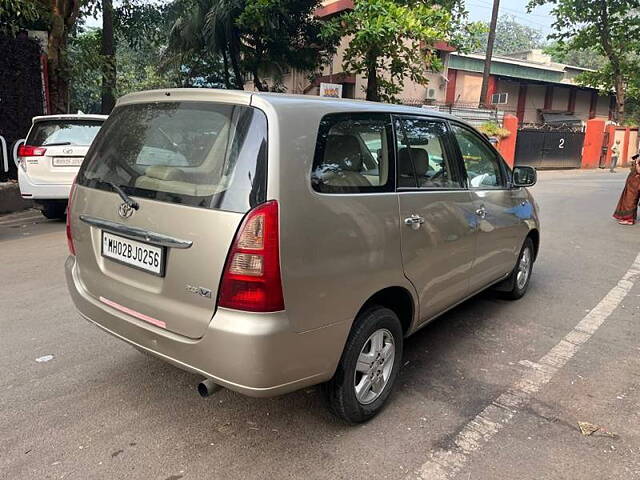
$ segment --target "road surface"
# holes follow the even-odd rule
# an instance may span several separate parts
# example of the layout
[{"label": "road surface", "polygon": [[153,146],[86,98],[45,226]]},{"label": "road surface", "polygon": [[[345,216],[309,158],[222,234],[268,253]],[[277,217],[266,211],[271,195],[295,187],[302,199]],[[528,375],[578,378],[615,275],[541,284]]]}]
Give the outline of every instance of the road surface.
[{"label": "road surface", "polygon": [[[326,413],[316,387],[273,399],[252,399],[224,390],[204,400],[195,393],[199,378],[143,354],[79,319],[67,293],[62,270],[67,250],[63,223],[45,220],[33,210],[0,218],[0,477],[10,479],[325,479],[640,479],[640,283],[639,275],[640,227],[619,227],[610,217],[624,182],[625,171],[542,172],[533,190],[540,205],[543,224],[542,245],[528,296],[513,303],[482,293],[429,325],[407,341],[399,383],[386,410],[368,424],[350,428]],[[587,422],[601,428],[589,436],[581,433],[577,422]]]}]

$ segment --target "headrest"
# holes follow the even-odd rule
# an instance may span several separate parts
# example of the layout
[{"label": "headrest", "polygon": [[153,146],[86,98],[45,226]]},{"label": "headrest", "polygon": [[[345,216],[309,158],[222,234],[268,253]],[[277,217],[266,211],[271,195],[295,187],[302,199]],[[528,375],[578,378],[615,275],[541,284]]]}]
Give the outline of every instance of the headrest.
[{"label": "headrest", "polygon": [[175,181],[184,180],[184,174],[180,168],[164,166],[155,165],[147,167],[145,171],[145,176],[161,180],[170,181]]},{"label": "headrest", "polygon": [[404,147],[398,150],[398,167],[400,175],[413,175],[414,173],[413,167],[410,160],[413,159],[413,163],[415,167],[415,172],[418,177],[423,177],[429,170],[429,159],[427,151],[421,148],[412,148]]},{"label": "headrest", "polygon": [[325,164],[338,164],[343,171],[361,172],[363,161],[361,147],[357,138],[352,135],[329,135],[327,139],[325,150],[324,161]]}]

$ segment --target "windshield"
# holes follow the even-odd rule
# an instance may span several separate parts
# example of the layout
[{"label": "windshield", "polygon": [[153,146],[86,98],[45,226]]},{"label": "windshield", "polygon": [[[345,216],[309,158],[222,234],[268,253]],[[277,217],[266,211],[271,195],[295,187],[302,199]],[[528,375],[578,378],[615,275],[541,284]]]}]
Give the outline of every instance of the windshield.
[{"label": "windshield", "polygon": [[75,145],[90,145],[100,129],[103,123],[101,120],[49,120],[36,122],[30,132],[26,142],[27,145],[38,146],[44,146],[56,144]]},{"label": "windshield", "polygon": [[160,103],[126,105],[115,109],[104,126],[78,175],[78,184],[100,189],[113,191],[112,182],[129,195],[143,197],[165,202],[232,211],[244,212],[265,201],[267,125],[266,118],[262,112],[252,107],[204,102],[168,102]]}]

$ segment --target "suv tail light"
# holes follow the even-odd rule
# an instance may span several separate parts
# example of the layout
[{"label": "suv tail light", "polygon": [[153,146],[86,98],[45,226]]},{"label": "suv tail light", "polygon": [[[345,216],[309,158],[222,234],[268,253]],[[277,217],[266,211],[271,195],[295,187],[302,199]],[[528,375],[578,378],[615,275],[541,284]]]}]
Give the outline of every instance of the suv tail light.
[{"label": "suv tail light", "polygon": [[46,152],[46,148],[26,145],[20,145],[17,153],[18,157],[39,156],[44,156]]},{"label": "suv tail light", "polygon": [[269,201],[250,211],[243,221],[230,249],[221,282],[218,305],[222,307],[253,312],[271,312],[284,310],[284,306],[279,259],[279,236],[278,205],[277,201]]},{"label": "suv tail light", "polygon": [[75,256],[76,253],[73,238],[71,226],[70,221],[72,205],[73,200],[76,189],[76,180],[75,177],[70,190],[69,197],[67,206],[66,219],[66,233],[68,246],[70,255]]}]

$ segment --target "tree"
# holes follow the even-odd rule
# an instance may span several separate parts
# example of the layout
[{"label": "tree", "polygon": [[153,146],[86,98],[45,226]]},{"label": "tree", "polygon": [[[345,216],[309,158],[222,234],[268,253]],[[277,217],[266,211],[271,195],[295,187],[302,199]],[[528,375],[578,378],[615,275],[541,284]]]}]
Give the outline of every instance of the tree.
[{"label": "tree", "polygon": [[9,35],[15,35],[18,31],[31,25],[39,20],[42,14],[39,4],[29,0],[0,0],[0,34]]},{"label": "tree", "polygon": [[438,41],[446,41],[462,49],[474,34],[477,38],[478,24],[465,24],[466,13],[459,2],[438,2],[432,1],[356,0],[353,10],[327,22],[324,31],[325,37],[348,36],[350,40],[343,57],[343,67],[346,72],[367,76],[366,99],[374,101],[394,101],[406,78],[423,85],[428,84],[427,69],[438,70],[442,68],[441,61],[432,45]]},{"label": "tree", "polygon": [[544,52],[550,56],[554,62],[596,70],[604,66],[607,61],[606,57],[600,54],[592,48],[588,49],[567,49],[566,43],[562,45],[557,42],[553,42],[544,47]]},{"label": "tree", "polygon": [[[502,55],[542,48],[545,44],[542,32],[534,28],[519,23],[515,17],[510,15],[502,15],[498,20],[496,31],[496,37],[494,51],[495,54]],[[483,33],[479,39],[483,52],[487,43],[487,34]]]},{"label": "tree", "polygon": [[[322,25],[312,14],[319,4],[319,0],[174,0],[174,9],[181,11],[171,30],[169,45],[169,54],[175,56],[184,55],[209,59],[221,58],[226,86],[243,90],[245,73],[250,75],[257,90],[266,90],[270,88],[263,79],[268,76],[276,78],[289,68],[312,71],[327,59],[327,55],[334,48],[335,40],[321,35]],[[233,72],[233,82],[229,76],[229,66]]]},{"label": "tree", "polygon": [[605,92],[615,91],[616,106],[613,119],[620,123],[624,122],[627,86],[637,78],[638,70],[636,57],[640,49],[640,16],[636,13],[640,7],[640,0],[530,0],[528,8],[531,10],[537,6],[550,3],[554,5],[552,12],[556,19],[553,25],[556,31],[551,37],[567,50],[592,50],[606,58],[606,62],[594,72],[587,72],[579,76],[578,81],[585,85],[599,88]]},{"label": "tree", "polygon": [[101,47],[101,53],[103,58],[102,79],[101,114],[109,114],[115,105],[116,73],[116,66],[113,17],[114,12],[112,0],[102,0],[102,15],[103,23]]}]

